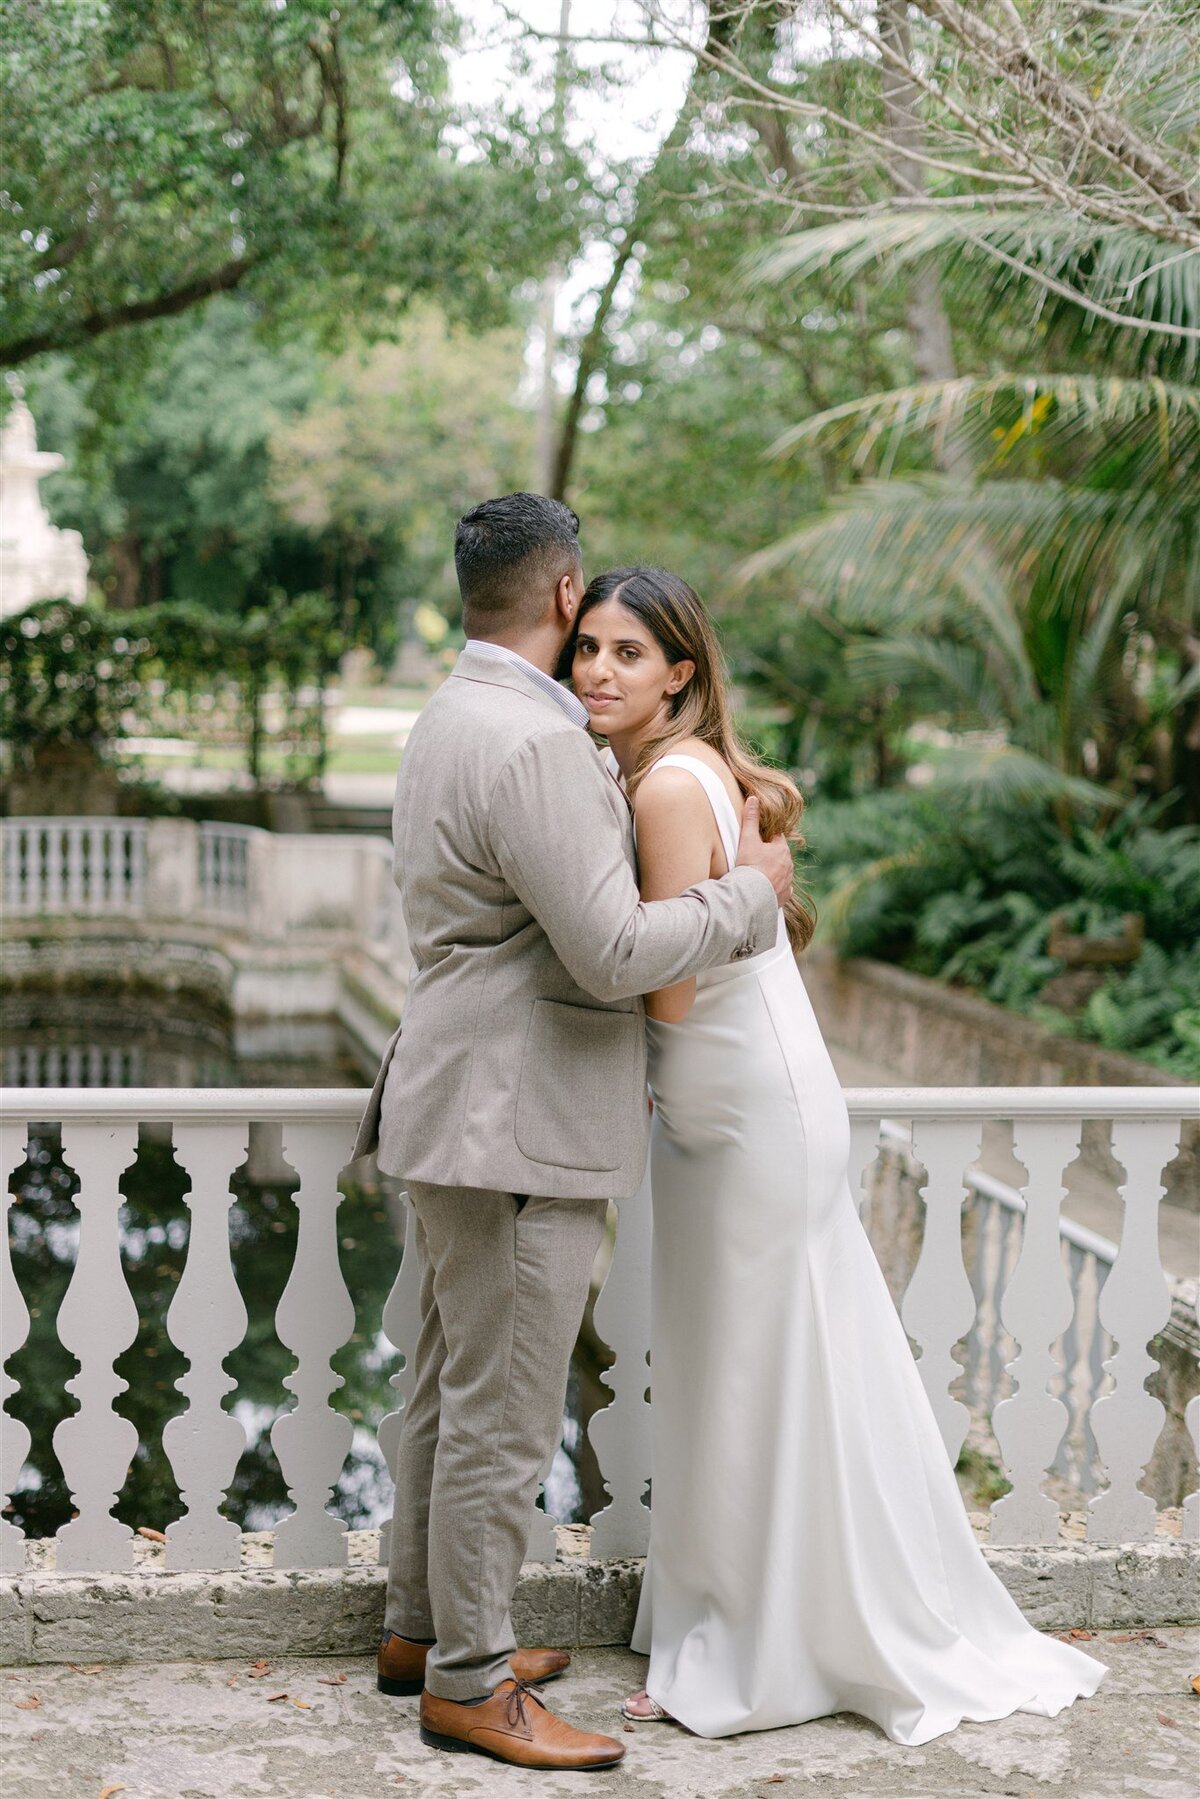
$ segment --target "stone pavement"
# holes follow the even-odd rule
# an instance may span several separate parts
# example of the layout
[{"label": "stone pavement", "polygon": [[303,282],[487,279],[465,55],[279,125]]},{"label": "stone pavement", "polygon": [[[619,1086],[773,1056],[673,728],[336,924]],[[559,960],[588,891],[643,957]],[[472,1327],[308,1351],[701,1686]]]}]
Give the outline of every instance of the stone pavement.
[{"label": "stone pavement", "polygon": [[[484,1759],[426,1750],[416,1737],[416,1700],[389,1700],[377,1693],[369,1659],[279,1658],[257,1679],[247,1661],[16,1670],[0,1680],[5,1738],[3,1799],[116,1799],[233,1799],[569,1799],[586,1794],[624,1799],[736,1799],[979,1799],[992,1795],[1043,1799],[1195,1799],[1200,1702],[1188,1683],[1200,1670],[1200,1640],[1195,1629],[1100,1633],[1086,1646],[1111,1668],[1098,1694],[1052,1720],[1021,1715],[996,1723],[968,1725],[920,1749],[899,1748],[863,1720],[846,1714],[793,1728],[710,1743],[658,1724],[623,1732],[627,1760],[611,1773],[543,1776],[514,1770]],[[556,1708],[582,1725],[621,1733],[616,1704],[643,1677],[644,1662],[623,1650],[580,1651],[573,1672],[551,1690]]]}]

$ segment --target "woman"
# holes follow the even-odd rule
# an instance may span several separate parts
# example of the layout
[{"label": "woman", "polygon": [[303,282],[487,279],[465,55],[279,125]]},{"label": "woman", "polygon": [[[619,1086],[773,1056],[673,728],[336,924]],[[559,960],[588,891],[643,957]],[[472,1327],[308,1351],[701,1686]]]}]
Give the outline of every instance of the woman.
[{"label": "woman", "polygon": [[[814,928],[801,901],[786,908],[775,949],[648,996],[654,1227],[652,1370],[655,1430],[651,1544],[633,1646],[650,1657],[646,1688],[625,1703],[629,1718],[669,1718],[708,1738],[789,1724],[847,1709],[873,1719],[896,1742],[919,1745],[969,1720],[997,1719],[1020,1709],[1051,1715],[1097,1687],[1105,1668],[1078,1650],[1034,1632],[983,1560],[898,1316],[858,1218],[847,1180],[849,1133],[845,1104],[794,959]],[[653,568],[613,569],[590,584],[580,608],[570,673],[596,733],[606,739],[633,806],[645,898],[669,897],[733,864],[744,796],[760,796],[763,833],[795,832],[803,804],[793,783],[750,757],[734,735],[717,641],[696,594],[678,577]]]}]

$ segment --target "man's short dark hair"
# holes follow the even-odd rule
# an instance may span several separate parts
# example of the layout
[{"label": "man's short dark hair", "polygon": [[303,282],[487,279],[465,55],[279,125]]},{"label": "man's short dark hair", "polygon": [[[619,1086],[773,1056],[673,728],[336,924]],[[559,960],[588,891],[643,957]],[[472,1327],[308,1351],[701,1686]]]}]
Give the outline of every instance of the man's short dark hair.
[{"label": "man's short dark hair", "polygon": [[519,492],[481,502],[458,520],[455,536],[455,561],[464,614],[464,628],[470,633],[539,623],[558,580],[581,565],[578,515],[562,502],[535,493]]}]

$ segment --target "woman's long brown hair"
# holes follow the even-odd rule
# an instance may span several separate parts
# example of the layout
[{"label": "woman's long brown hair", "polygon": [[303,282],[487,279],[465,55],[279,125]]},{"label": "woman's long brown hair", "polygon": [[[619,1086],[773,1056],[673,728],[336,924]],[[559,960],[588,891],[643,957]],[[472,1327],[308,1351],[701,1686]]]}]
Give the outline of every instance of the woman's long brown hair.
[{"label": "woman's long brown hair", "polygon": [[[645,745],[627,785],[631,800],[652,764],[683,739],[696,738],[710,745],[730,768],[743,794],[760,800],[762,836],[784,835],[795,848],[802,849],[805,841],[798,828],[804,804],[800,790],[787,775],[766,765],[746,748],[737,735],[729,703],[727,674],[717,634],[696,592],[677,575],[648,565],[606,570],[587,586],[575,624],[576,637],[589,611],[611,599],[619,601],[649,630],[671,664],[690,659],[696,673],[671,700],[671,718],[665,730]],[[817,919],[810,897],[794,890],[783,908],[789,940],[797,952],[811,940]],[[563,660],[566,667],[574,648],[574,637]]]}]

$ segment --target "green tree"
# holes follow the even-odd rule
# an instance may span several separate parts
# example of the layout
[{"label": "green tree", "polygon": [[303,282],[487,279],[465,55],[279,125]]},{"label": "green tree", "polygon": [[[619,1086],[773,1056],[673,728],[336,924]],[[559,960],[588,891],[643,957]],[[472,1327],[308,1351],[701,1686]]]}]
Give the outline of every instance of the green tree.
[{"label": "green tree", "polygon": [[399,328],[396,343],[354,347],[319,368],[317,392],[303,410],[279,418],[270,438],[269,495],[280,516],[321,558],[347,631],[361,626],[380,655],[389,653],[413,601],[428,600],[453,619],[458,605],[451,553],[455,518],[485,495],[525,487],[535,438],[532,406],[521,402],[523,332],[515,325],[468,333],[428,302],[417,305]]},{"label": "green tree", "polygon": [[477,154],[465,159],[446,140],[445,47],[451,24],[432,0],[292,0],[271,6],[224,0],[4,0],[0,96],[5,111],[6,187],[0,206],[0,277],[8,291],[0,359],[14,365],[51,350],[78,349],[121,326],[171,318],[221,292],[251,295],[265,321],[337,333],[351,316],[383,331],[412,294],[437,288],[478,311],[502,305],[532,246],[535,257],[561,229],[559,214],[532,205],[527,176],[537,162],[520,130],[475,131]]}]

